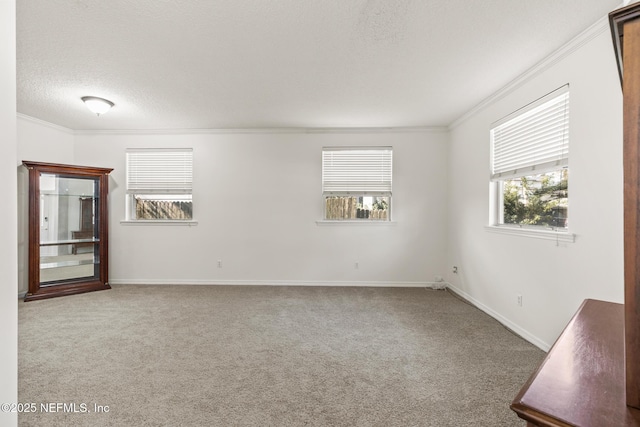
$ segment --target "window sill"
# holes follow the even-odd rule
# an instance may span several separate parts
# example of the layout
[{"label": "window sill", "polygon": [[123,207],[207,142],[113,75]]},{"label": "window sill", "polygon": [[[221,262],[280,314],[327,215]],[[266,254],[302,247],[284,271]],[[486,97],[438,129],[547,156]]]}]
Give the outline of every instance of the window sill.
[{"label": "window sill", "polygon": [[398,224],[394,221],[382,220],[317,220],[316,223],[319,226],[335,226],[333,225],[343,226],[341,225],[350,226],[354,225],[361,226],[388,226]]},{"label": "window sill", "polygon": [[164,226],[196,226],[199,222],[195,220],[121,220],[120,223],[121,225],[132,226],[130,225],[151,226],[157,225]]},{"label": "window sill", "polygon": [[496,233],[532,238],[551,240],[560,242],[575,243],[575,234],[549,230],[540,230],[529,228],[525,228],[499,225],[491,225],[485,226],[485,230]]}]

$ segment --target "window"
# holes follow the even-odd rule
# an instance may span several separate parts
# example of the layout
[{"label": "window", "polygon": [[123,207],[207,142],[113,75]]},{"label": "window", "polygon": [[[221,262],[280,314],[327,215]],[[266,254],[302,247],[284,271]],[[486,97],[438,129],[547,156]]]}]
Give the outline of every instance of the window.
[{"label": "window", "polygon": [[332,147],[324,147],[323,151],[322,174],[322,187],[325,210],[324,219],[329,220],[371,220],[386,221],[390,220],[392,187],[392,147],[362,147],[354,148]]},{"label": "window", "polygon": [[193,153],[192,149],[131,149],[126,151],[127,183],[127,220],[189,220],[193,219],[192,198],[192,173]]},{"label": "window", "polygon": [[491,221],[493,225],[532,226],[566,232],[568,226],[569,93],[568,84],[500,121],[491,130],[491,179],[494,197]]}]

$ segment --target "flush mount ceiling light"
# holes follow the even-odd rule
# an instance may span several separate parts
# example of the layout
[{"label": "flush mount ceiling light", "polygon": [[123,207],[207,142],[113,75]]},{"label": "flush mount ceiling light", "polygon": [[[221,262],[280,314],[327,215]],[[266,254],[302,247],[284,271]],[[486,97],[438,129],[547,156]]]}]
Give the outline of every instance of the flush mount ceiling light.
[{"label": "flush mount ceiling light", "polygon": [[102,98],[90,96],[86,96],[81,98],[87,107],[93,112],[99,116],[105,113],[110,110],[110,108],[114,106],[114,103],[108,100]]}]

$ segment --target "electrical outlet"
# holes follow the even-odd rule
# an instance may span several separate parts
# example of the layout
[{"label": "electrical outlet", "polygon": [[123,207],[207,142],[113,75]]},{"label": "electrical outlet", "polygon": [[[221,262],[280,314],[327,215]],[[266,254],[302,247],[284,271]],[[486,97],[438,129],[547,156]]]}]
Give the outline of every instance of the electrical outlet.
[{"label": "electrical outlet", "polygon": [[355,269],[359,269],[359,262],[355,262],[354,267]]},{"label": "electrical outlet", "polygon": [[222,268],[222,262],[221,260],[217,260],[217,266],[218,268]]},{"label": "electrical outlet", "polygon": [[522,295],[517,295],[517,305],[520,307],[522,307],[523,303],[523,299]]},{"label": "electrical outlet", "polygon": [[458,268],[457,266],[453,266],[453,273],[456,274],[458,273]]}]

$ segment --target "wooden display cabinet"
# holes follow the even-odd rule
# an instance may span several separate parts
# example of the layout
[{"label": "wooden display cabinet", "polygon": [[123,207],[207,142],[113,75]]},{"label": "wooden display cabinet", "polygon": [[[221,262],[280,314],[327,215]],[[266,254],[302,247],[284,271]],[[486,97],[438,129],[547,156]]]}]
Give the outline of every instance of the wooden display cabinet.
[{"label": "wooden display cabinet", "polygon": [[28,169],[29,183],[29,196],[28,291],[25,297],[27,301],[100,290],[109,289],[108,278],[108,177],[112,169],[23,161],[23,165]]}]

